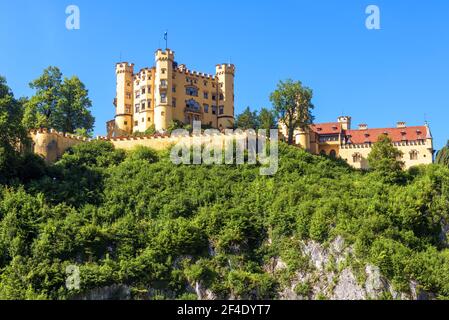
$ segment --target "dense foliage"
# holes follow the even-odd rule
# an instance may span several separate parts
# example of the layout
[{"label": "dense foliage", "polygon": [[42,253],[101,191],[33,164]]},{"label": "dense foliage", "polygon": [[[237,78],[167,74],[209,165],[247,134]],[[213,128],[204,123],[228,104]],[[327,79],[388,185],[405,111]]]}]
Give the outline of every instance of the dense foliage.
[{"label": "dense foliage", "polygon": [[[406,290],[409,279],[417,280],[423,287],[445,298],[449,298],[449,252],[441,235],[441,224],[448,221],[449,193],[449,168],[437,165],[417,167],[404,174],[404,179],[399,183],[383,181],[376,172],[362,172],[351,169],[342,161],[311,155],[297,148],[281,144],[279,170],[273,177],[259,176],[259,168],[251,165],[177,166],[168,161],[168,153],[158,153],[142,147],[129,154],[115,149],[107,142],[98,141],[76,146],[57,163],[22,181],[0,187],[0,299],[61,299],[75,297],[92,289],[117,284],[131,286],[133,298],[193,298],[191,286],[200,282],[220,297],[275,298],[278,289],[290,272],[304,267],[304,260],[298,248],[300,241],[308,239],[326,243],[339,234],[355,247],[357,262],[371,262],[378,266],[397,288]],[[81,290],[69,291],[65,286],[67,265],[75,265],[80,268]],[[265,267],[271,258],[280,256],[288,265],[287,272],[281,276],[266,273]],[[298,287],[298,291],[308,291],[307,287]]]},{"label": "dense foliage", "polygon": [[251,111],[251,110],[248,106],[241,114],[237,115],[235,123],[235,128],[242,129],[242,130],[249,129],[269,129],[276,128],[277,126],[276,118],[274,112],[271,110],[264,108],[261,109],[260,112],[255,111]]}]

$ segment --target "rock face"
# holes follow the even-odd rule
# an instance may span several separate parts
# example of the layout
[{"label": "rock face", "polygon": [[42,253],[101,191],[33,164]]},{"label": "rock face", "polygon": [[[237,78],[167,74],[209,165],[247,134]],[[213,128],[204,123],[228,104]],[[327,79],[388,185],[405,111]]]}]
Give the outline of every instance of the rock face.
[{"label": "rock face", "polygon": [[[410,291],[403,293],[396,292],[392,287],[391,283],[382,275],[378,267],[371,265],[367,265],[356,273],[347,262],[349,258],[353,257],[353,248],[345,246],[345,242],[343,238],[337,237],[327,248],[317,242],[311,241],[304,243],[302,251],[310,260],[311,270],[297,272],[291,281],[291,285],[283,288],[279,295],[280,299],[294,300],[313,299],[352,300],[383,299],[388,296],[394,299],[421,300],[434,298],[433,294],[419,290],[419,286],[416,282],[410,281]],[[309,289],[309,293],[304,294],[303,290],[295,290],[299,286],[304,287],[305,283]],[[275,265],[286,265],[279,258]],[[272,268],[272,272],[276,272],[276,268]]]},{"label": "rock face", "polygon": [[86,293],[80,295],[72,298],[76,300],[129,300],[131,297],[130,287],[123,285],[113,285],[105,287],[92,289]]},{"label": "rock face", "polygon": [[[420,285],[415,281],[410,281],[408,292],[398,292],[394,290],[391,284],[381,273],[380,269],[373,265],[366,265],[361,267],[359,262],[355,271],[350,262],[355,260],[353,248],[346,245],[343,237],[338,237],[329,244],[325,246],[314,241],[309,241],[302,243],[301,252],[309,261],[309,267],[295,272],[288,283],[283,285],[277,294],[277,299],[288,300],[321,299],[342,300],[361,300],[391,298],[405,300],[423,300],[434,299],[436,295],[421,290]],[[101,288],[96,288],[73,299],[88,300],[132,299],[130,287],[123,285],[115,285]],[[186,290],[190,293],[195,294],[199,300],[213,300],[218,298],[237,299],[235,296],[219,297],[200,281],[196,281],[187,285]],[[287,264],[278,257],[274,257],[264,267],[264,271],[276,278],[288,270]],[[159,295],[169,298],[176,298],[175,294],[164,289],[156,289],[157,287],[148,287],[148,292],[144,293],[144,299],[152,299]],[[190,256],[183,256],[173,263],[175,267],[183,259],[190,259]],[[215,254],[214,249],[210,246],[209,252]]]}]

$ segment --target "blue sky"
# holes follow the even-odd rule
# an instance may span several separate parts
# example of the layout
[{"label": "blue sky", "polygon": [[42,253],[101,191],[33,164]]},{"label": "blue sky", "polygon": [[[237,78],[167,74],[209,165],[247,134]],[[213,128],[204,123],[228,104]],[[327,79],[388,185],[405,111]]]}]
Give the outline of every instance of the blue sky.
[{"label": "blue sky", "polygon": [[[40,75],[43,69],[50,65],[58,66],[66,76],[78,75],[88,88],[93,104],[92,112],[96,118],[95,134],[105,134],[105,122],[114,116],[113,100],[115,93],[114,65],[121,59],[135,63],[137,68],[153,65],[155,49],[164,46],[163,33],[167,28],[169,33],[169,47],[176,51],[176,61],[187,64],[190,69],[213,73],[215,64],[230,61],[236,65],[236,111],[240,113],[247,105],[253,108],[270,107],[269,96],[279,80],[289,78],[301,81],[314,90],[315,115],[317,122],[333,121],[341,114],[352,115],[354,127],[359,123],[366,123],[371,127],[394,126],[397,121],[405,121],[410,125],[421,125],[426,118],[431,126],[436,148],[442,147],[449,138],[448,124],[449,114],[449,0],[333,1],[329,0],[215,1],[196,0],[184,1],[148,1],[20,0],[12,1],[0,0],[0,74],[6,77],[16,96],[33,95],[27,84]],[[70,31],[65,28],[65,8],[72,3],[80,7],[81,14],[81,30]],[[378,5],[381,15],[381,30],[368,30],[365,26],[365,8],[371,4]]]}]

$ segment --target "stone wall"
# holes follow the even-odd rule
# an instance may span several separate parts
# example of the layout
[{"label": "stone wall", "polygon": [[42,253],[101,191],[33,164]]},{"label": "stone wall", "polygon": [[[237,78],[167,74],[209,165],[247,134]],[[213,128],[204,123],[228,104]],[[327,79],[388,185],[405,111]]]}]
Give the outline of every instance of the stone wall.
[{"label": "stone wall", "polygon": [[45,161],[48,163],[53,163],[57,161],[67,149],[77,144],[89,141],[90,139],[69,134],[65,134],[51,129],[50,130],[44,129],[38,129],[30,132],[30,136],[32,140],[32,148],[33,152],[40,155],[44,157]]}]

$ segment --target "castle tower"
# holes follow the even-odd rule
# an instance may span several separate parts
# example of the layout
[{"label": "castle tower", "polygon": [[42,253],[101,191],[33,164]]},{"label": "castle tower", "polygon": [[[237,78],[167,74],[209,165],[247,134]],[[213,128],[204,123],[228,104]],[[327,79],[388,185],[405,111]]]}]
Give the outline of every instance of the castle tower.
[{"label": "castle tower", "polygon": [[342,129],[343,130],[350,130],[351,128],[351,117],[349,116],[342,116],[338,117],[338,123],[341,123]]},{"label": "castle tower", "polygon": [[295,142],[296,144],[301,146],[304,150],[310,151],[310,129],[311,128],[307,127],[304,129],[298,129],[297,133],[296,131]]},{"label": "castle tower", "polygon": [[113,134],[116,136],[127,135],[132,134],[133,108],[133,72],[134,64],[130,64],[126,62],[116,64],[116,96],[114,103],[116,108],[115,117],[115,126]]},{"label": "castle tower", "polygon": [[155,54],[156,70],[154,87],[155,85],[154,97],[155,101],[154,114],[154,119],[155,129],[158,131],[166,130],[169,126],[172,119],[172,96],[173,74],[174,52],[169,49],[165,51],[158,49]]},{"label": "castle tower", "polygon": [[218,129],[233,128],[234,124],[234,86],[235,66],[232,64],[220,64],[216,66],[216,77],[218,81],[217,92],[217,101],[215,101],[217,108],[217,115]]}]

